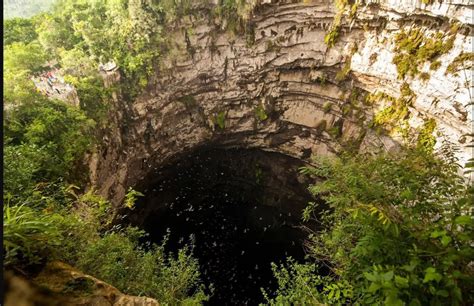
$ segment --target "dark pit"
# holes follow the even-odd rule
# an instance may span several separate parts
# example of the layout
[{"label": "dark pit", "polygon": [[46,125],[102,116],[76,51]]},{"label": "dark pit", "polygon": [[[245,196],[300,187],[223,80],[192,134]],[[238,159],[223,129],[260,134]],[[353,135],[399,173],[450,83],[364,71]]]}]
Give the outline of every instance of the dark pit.
[{"label": "dark pit", "polygon": [[[149,239],[153,242],[160,243],[169,230],[168,251],[175,251],[190,241],[190,236],[194,243],[194,254],[199,260],[203,280],[208,285],[213,283],[214,293],[207,305],[255,305],[263,301],[262,288],[268,291],[275,291],[276,285],[271,269],[271,263],[284,261],[289,256],[298,261],[304,261],[305,254],[302,244],[307,234],[301,227],[301,211],[312,198],[307,190],[308,182],[306,177],[300,175],[297,169],[305,164],[301,161],[282,154],[252,149],[217,149],[203,148],[188,154],[184,155],[165,166],[155,170],[136,188],[146,195],[137,202],[135,209],[128,216],[127,221],[144,229],[150,234]],[[315,229],[314,223],[305,225]]]}]

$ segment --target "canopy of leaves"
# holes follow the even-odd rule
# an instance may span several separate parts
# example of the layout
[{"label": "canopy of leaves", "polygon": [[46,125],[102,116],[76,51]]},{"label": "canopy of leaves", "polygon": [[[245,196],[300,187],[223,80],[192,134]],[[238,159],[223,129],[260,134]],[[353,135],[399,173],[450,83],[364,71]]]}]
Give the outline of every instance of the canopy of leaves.
[{"label": "canopy of leaves", "polygon": [[73,174],[75,164],[83,155],[92,142],[90,135],[94,122],[86,117],[80,110],[62,103],[38,97],[34,103],[23,103],[11,109],[6,116],[4,124],[5,148],[5,159],[4,192],[14,194],[18,196],[26,192],[30,192],[36,183],[47,181],[54,181],[60,178],[67,178]]},{"label": "canopy of leaves", "polygon": [[33,21],[29,19],[19,18],[10,19],[4,20],[3,25],[3,38],[4,46],[9,45],[15,42],[22,42],[27,44],[31,42],[37,38],[37,32],[36,34]]}]

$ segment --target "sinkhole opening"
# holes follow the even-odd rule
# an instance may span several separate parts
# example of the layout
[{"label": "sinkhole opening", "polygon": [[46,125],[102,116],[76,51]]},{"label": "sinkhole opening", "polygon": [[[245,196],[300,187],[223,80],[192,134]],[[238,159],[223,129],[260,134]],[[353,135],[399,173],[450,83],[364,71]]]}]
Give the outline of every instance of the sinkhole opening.
[{"label": "sinkhole opening", "polygon": [[[127,216],[128,222],[141,228],[148,232],[150,241],[160,243],[165,235],[169,235],[167,246],[168,251],[176,251],[187,243],[192,236],[194,241],[194,255],[199,261],[202,278],[207,285],[213,284],[214,292],[207,305],[253,305],[263,302],[262,288],[271,293],[278,287],[271,271],[271,262],[279,263],[290,257],[300,262],[304,260],[305,255],[303,243],[308,233],[301,228],[301,213],[307,203],[313,200],[307,189],[309,183],[307,178],[299,173],[298,168],[304,165],[302,161],[282,154],[254,149],[228,149],[203,148],[183,155],[166,165],[151,172],[136,189],[145,194],[136,204],[136,208]],[[317,230],[317,224],[305,223],[306,227]]]}]

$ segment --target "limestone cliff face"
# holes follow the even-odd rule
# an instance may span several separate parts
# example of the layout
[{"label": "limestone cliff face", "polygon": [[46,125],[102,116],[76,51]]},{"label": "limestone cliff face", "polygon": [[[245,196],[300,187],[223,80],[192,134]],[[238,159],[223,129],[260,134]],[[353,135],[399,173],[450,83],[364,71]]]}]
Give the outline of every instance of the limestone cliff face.
[{"label": "limestone cliff face", "polygon": [[[222,30],[226,22],[209,18],[208,7],[196,7],[194,16],[185,17],[179,25],[169,31],[172,42],[160,68],[144,94],[132,102],[126,102],[117,97],[111,116],[111,127],[99,151],[89,157],[92,183],[115,203],[121,202],[127,188],[140,182],[151,168],[155,168],[185,152],[203,145],[212,145],[222,147],[249,147],[282,153],[308,161],[311,155],[330,155],[348,147],[363,151],[381,148],[396,149],[401,141],[400,134],[389,129],[387,133],[378,133],[370,127],[374,117],[387,106],[387,101],[366,102],[368,94],[382,92],[396,99],[401,96],[400,89],[405,82],[414,93],[406,119],[409,123],[411,138],[416,138],[415,132],[427,118],[436,120],[436,130],[461,147],[458,157],[464,162],[473,154],[462,146],[470,141],[464,134],[471,133],[473,121],[470,88],[472,77],[467,62],[457,68],[457,73],[447,73],[446,69],[461,52],[470,52],[472,44],[472,5],[468,0],[444,1],[426,5],[420,1],[402,0],[367,1],[358,5],[354,18],[343,18],[337,42],[330,48],[324,42],[325,34],[330,30],[334,17],[338,13],[332,1],[317,0],[301,3],[290,3],[283,1],[262,1],[249,18],[247,34],[238,35]],[[400,79],[393,58],[397,54],[394,38],[399,33],[414,27],[427,34],[440,31],[445,36],[454,35],[453,48],[437,58],[441,63],[439,68],[431,70],[428,62],[418,68],[424,74],[424,80],[417,76]],[[461,25],[454,34],[450,32],[454,21]],[[443,136],[437,136],[440,144]]]}]

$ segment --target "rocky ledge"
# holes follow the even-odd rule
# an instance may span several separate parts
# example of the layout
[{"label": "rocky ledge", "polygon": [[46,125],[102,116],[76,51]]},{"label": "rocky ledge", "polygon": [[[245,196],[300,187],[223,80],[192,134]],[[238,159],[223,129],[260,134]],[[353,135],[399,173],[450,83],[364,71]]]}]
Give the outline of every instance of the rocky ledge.
[{"label": "rocky ledge", "polygon": [[[438,147],[446,138],[461,148],[457,155],[462,164],[473,155],[465,145],[471,141],[467,134],[472,133],[471,75],[472,57],[459,61],[463,54],[472,54],[472,4],[468,1],[444,1],[425,4],[420,1],[401,1],[389,0],[358,2],[341,10],[334,7],[333,1],[319,0],[293,4],[288,1],[262,1],[249,16],[245,33],[237,34],[224,30],[227,22],[209,17],[209,6],[196,6],[193,14],[182,19],[179,24],[168,31],[171,42],[160,67],[144,93],[132,102],[127,102],[117,93],[110,117],[110,126],[98,151],[88,157],[91,173],[91,183],[116,204],[123,199],[126,189],[139,183],[152,170],[201,146],[253,148],[277,152],[308,161],[312,155],[332,155],[344,149],[371,151],[377,149],[396,150],[402,141],[414,141],[427,122],[431,122]],[[411,54],[404,52],[403,38],[411,39],[411,35],[445,49],[418,64],[416,73],[400,76],[401,65],[410,66]],[[332,47],[325,43],[325,35],[336,29],[337,36]],[[407,109],[400,115],[397,109],[400,100]],[[406,61],[395,65],[395,58],[401,54]],[[383,115],[391,112],[399,118],[384,119]],[[388,126],[373,124],[378,120],[389,122]],[[108,82],[119,79],[118,75],[107,76]],[[340,24],[335,26],[334,17],[342,16]]]}]

